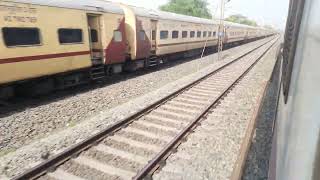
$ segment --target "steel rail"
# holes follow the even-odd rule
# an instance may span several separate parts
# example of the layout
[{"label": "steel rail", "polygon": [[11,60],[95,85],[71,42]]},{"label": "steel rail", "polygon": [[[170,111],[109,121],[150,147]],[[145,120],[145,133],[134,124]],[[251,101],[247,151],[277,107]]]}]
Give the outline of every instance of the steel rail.
[{"label": "steel rail", "polygon": [[174,147],[181,142],[182,139],[185,138],[188,133],[193,130],[208,112],[226,95],[227,95],[230,90],[255,66],[274,45],[277,41],[276,41],[270,45],[271,46],[266,49],[266,51],[261,54],[252,65],[233,82],[229,87],[225,89],[217,99],[211,104],[206,107],[199,116],[174,138],[163,150],[141,170],[133,179],[136,180],[141,180],[148,176],[148,174],[151,178],[152,173],[157,170],[157,165],[163,161],[172,151]]},{"label": "steel rail", "polygon": [[132,115],[118,122],[96,134],[74,145],[62,152],[56,155],[34,167],[14,177],[13,180],[17,180],[34,179],[38,178],[53,169],[60,165],[96,144],[112,134],[117,131],[130,124],[140,117],[158,107],[162,104],[166,102],[201,82],[211,76],[219,72],[225,68],[236,62],[254,51],[267,44],[274,40],[274,38],[260,45],[237,58],[225,64],[208,74],[168,95],[161,99],[155,102]]}]

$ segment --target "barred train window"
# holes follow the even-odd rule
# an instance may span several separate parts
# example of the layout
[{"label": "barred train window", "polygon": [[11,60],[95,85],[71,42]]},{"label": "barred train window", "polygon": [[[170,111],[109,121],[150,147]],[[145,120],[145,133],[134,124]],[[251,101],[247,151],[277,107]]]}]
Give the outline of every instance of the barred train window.
[{"label": "barred train window", "polygon": [[97,30],[93,29],[91,29],[91,42],[95,43],[98,42],[98,34]]},{"label": "barred train window", "polygon": [[160,39],[167,39],[168,37],[168,31],[160,31]]},{"label": "barred train window", "polygon": [[172,31],[172,38],[175,39],[179,37],[179,31]]},{"label": "barred train window", "polygon": [[81,43],[83,40],[82,34],[82,30],[80,29],[67,29],[63,28],[58,30],[59,38],[59,42],[62,44],[77,43]]},{"label": "barred train window", "polygon": [[190,34],[190,38],[194,38],[195,36],[195,31],[191,31]]},{"label": "barred train window", "polygon": [[41,44],[40,39],[40,33],[38,28],[10,28],[4,27],[6,28],[2,28],[3,37],[4,39],[5,45],[9,47],[12,46],[26,46],[39,45]]},{"label": "barred train window", "polygon": [[117,30],[116,31],[115,29],[113,38],[114,42],[122,42],[122,35],[121,31]]},{"label": "barred train window", "polygon": [[154,30],[152,30],[152,40],[156,40],[156,31]]},{"label": "barred train window", "polygon": [[216,35],[216,32],[211,32],[213,33],[213,37],[217,36]]},{"label": "barred train window", "polygon": [[197,35],[198,38],[201,37],[201,31],[199,31],[198,30]]},{"label": "barred train window", "polygon": [[142,30],[139,32],[139,36],[140,40],[145,41],[146,39],[146,35],[144,30]]},{"label": "barred train window", "polygon": [[188,34],[188,31],[183,31],[182,34],[182,38],[187,38]]},{"label": "barred train window", "polygon": [[203,33],[203,37],[206,37],[207,35],[207,31],[204,31]]}]

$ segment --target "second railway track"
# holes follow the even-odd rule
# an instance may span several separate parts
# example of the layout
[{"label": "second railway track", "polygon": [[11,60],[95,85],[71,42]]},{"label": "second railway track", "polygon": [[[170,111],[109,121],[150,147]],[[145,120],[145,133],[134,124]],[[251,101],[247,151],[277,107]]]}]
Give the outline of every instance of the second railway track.
[{"label": "second railway track", "polygon": [[94,179],[143,179],[152,174],[194,128],[196,128],[201,118],[207,114],[250,70],[275,43],[277,39],[273,39],[232,62],[226,64],[220,68],[206,76],[174,93],[146,108],[140,112],[110,127],[96,135],[82,142],[51,158],[43,163],[14,178],[17,179]]}]

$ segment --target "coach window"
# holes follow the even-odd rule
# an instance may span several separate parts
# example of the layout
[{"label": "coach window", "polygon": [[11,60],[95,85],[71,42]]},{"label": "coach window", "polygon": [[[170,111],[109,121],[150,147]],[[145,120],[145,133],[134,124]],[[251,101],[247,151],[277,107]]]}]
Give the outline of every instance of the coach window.
[{"label": "coach window", "polygon": [[59,38],[59,42],[62,44],[67,44],[78,43],[82,43],[83,39],[82,34],[82,30],[80,29],[60,29],[58,30]]},{"label": "coach window", "polygon": [[197,33],[197,37],[200,38],[201,36],[201,31],[198,31]]},{"label": "coach window", "polygon": [[122,35],[121,31],[117,30],[116,31],[115,29],[113,38],[114,42],[122,42]]},{"label": "coach window", "polygon": [[183,31],[182,34],[182,38],[187,38],[188,34],[188,31]]},{"label": "coach window", "polygon": [[212,32],[214,38],[215,36],[216,38],[216,32]]},{"label": "coach window", "polygon": [[156,31],[154,30],[152,30],[152,40],[156,40]]},{"label": "coach window", "polygon": [[208,32],[208,37],[211,37],[212,36],[212,32],[210,32],[212,31]]},{"label": "coach window", "polygon": [[179,37],[179,31],[172,31],[172,39],[175,39]]},{"label": "coach window", "polygon": [[9,27],[11,28],[4,27],[6,28],[2,28],[3,37],[5,45],[9,47],[16,46],[32,46],[41,45],[40,38],[40,32],[38,28],[19,28]]},{"label": "coach window", "polygon": [[191,31],[190,34],[190,38],[194,38],[195,36],[195,31]]},{"label": "coach window", "polygon": [[141,41],[145,41],[146,39],[146,34],[144,30],[141,30],[139,33],[139,37]]},{"label": "coach window", "polygon": [[204,31],[203,33],[203,37],[206,37],[207,35],[207,31]]},{"label": "coach window", "polygon": [[168,31],[160,31],[160,39],[167,39],[168,37]]},{"label": "coach window", "polygon": [[93,29],[91,29],[91,42],[95,43],[98,42],[98,34],[97,30]]}]

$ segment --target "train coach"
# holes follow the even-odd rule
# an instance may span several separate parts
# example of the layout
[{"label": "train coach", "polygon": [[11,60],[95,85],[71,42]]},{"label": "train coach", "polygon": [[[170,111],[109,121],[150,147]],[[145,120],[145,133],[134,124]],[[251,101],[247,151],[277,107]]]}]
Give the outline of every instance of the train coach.
[{"label": "train coach", "polygon": [[[109,70],[111,66],[116,70],[118,64],[122,64],[125,62],[126,40],[124,16],[122,8],[113,4],[104,2],[91,0],[64,1],[26,0],[18,0],[14,1],[0,1],[0,26],[1,30],[0,49],[0,83],[2,86],[2,96],[10,96],[13,92],[13,88],[21,86],[24,91],[29,89],[36,93],[46,93],[55,88],[63,88],[84,82],[86,82],[90,79],[100,78],[105,75],[105,64]],[[33,80],[40,77],[32,83],[24,83],[28,80]]]},{"label": "train coach", "polygon": [[[218,23],[210,20],[135,7],[98,0],[53,0],[49,1],[43,0],[6,0],[0,2],[0,99],[11,97],[14,93],[39,94],[48,93],[55,89],[61,89],[95,80],[102,79],[106,76],[115,73],[119,73],[125,70],[133,71],[144,67],[157,65],[173,56],[180,55],[189,56],[199,53],[204,46],[213,47],[217,45],[218,37]],[[257,28],[231,23],[226,23],[224,30],[224,43],[231,43],[251,40],[267,36],[270,32]]]},{"label": "train coach", "polygon": [[[136,60],[135,63],[139,62],[139,59],[147,58],[147,63],[140,62],[140,67],[144,64],[153,66],[158,64],[162,61],[166,60],[173,56],[181,55],[186,56],[191,56],[197,54],[202,51],[204,47],[211,48],[217,45],[218,41],[219,22],[212,20],[188,16],[172,13],[132,6],[122,5],[125,12],[126,23],[128,27],[126,29],[127,33],[127,37],[130,37],[129,42],[131,49],[131,60]],[[271,35],[273,32],[261,28],[253,27],[229,22],[225,22],[225,26],[223,31],[224,41],[225,44],[247,42]]]}]

